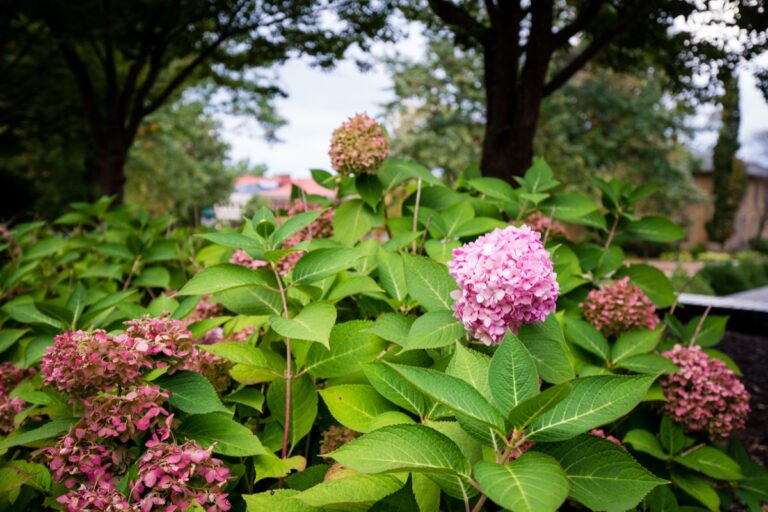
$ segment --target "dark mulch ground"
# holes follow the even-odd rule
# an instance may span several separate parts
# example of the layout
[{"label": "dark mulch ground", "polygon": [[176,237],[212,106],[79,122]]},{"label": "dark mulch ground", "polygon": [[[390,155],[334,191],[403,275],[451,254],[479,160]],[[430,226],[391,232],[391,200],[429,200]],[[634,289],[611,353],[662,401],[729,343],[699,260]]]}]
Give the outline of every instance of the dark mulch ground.
[{"label": "dark mulch ground", "polygon": [[748,335],[732,332],[727,332],[722,342],[716,348],[724,352],[734,359],[744,374],[743,378],[746,386],[751,395],[751,407],[752,411],[747,425],[747,429],[739,434],[740,439],[744,442],[751,455],[764,465],[768,464],[768,337]]}]

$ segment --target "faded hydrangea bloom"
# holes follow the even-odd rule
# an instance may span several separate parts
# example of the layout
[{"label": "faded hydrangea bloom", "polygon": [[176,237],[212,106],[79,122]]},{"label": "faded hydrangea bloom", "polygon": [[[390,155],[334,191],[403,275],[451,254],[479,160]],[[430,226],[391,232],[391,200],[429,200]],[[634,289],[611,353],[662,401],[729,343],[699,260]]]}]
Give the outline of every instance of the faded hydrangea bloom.
[{"label": "faded hydrangea bloom", "polygon": [[125,447],[119,446],[108,446],[103,443],[80,440],[73,435],[67,434],[61,438],[54,446],[46,449],[45,453],[48,458],[48,464],[55,480],[63,484],[70,489],[79,484],[86,484],[93,485],[99,482],[111,482],[115,476],[124,473],[128,464],[127,452]]},{"label": "faded hydrangea bloom", "polygon": [[489,345],[499,343],[509,328],[516,333],[523,324],[544,320],[555,308],[559,289],[551,260],[541,241],[541,234],[524,225],[520,227],[511,226],[504,229],[497,229],[453,251],[453,260],[449,262],[449,269],[460,288],[451,294],[455,301],[454,314],[479,342]]},{"label": "faded hydrangea bloom", "polygon": [[18,367],[10,362],[0,363],[0,434],[7,434],[14,430],[15,426],[14,420],[16,415],[24,410],[26,403],[23,399],[15,397],[11,397],[10,393],[17,384],[26,378],[35,374],[35,369],[26,369]]},{"label": "faded hydrangea bloom", "polygon": [[320,448],[319,454],[323,455],[332,452],[339,448],[345,444],[354,440],[357,438],[357,433],[346,427],[333,425],[321,433]]},{"label": "faded hydrangea bloom", "polygon": [[138,506],[129,503],[126,497],[119,492],[111,482],[102,481],[92,486],[80,485],[79,488],[59,497],[56,501],[64,505],[67,512],[140,512]]},{"label": "faded hydrangea bloom", "polygon": [[229,469],[222,461],[211,456],[211,448],[205,450],[192,440],[182,445],[167,443],[153,444],[139,460],[138,477],[131,491],[131,496],[143,512],[153,510],[183,511],[195,501],[208,512],[228,511],[231,507],[224,490],[230,475]]},{"label": "faded hydrangea bloom", "polygon": [[102,391],[111,391],[118,386],[127,387],[137,382],[143,369],[152,368],[143,351],[137,345],[137,340],[123,336],[113,337],[101,330],[91,332],[79,331],[65,332],[55,337],[54,344],[48,347],[41,364],[41,370],[45,384],[78,397],[86,397]]},{"label": "faded hydrangea bloom", "polygon": [[136,350],[154,358],[160,358],[174,364],[178,364],[191,354],[193,346],[193,336],[187,329],[184,321],[170,318],[168,313],[160,317],[154,318],[146,315],[139,319],[123,322],[127,327],[124,336],[134,340]]},{"label": "faded hydrangea bloom", "polygon": [[170,397],[169,393],[156,386],[147,385],[132,389],[122,396],[102,395],[87,399],[83,401],[85,412],[73,429],[75,437],[92,441],[107,438],[115,438],[125,443],[148,431],[164,428],[168,429],[171,418],[169,411],[164,408],[163,403]]},{"label": "faded hydrangea bloom", "polygon": [[245,250],[241,249],[235,250],[230,259],[230,263],[239,265],[255,270],[255,269],[263,267],[267,265],[266,261],[256,259],[250,256]]},{"label": "faded hydrangea bloom", "polygon": [[560,221],[554,220],[550,217],[539,211],[532,212],[526,220],[526,224],[530,226],[535,231],[540,232],[543,238],[548,233],[548,239],[559,238],[565,238],[567,233],[565,227]]},{"label": "faded hydrangea bloom", "polygon": [[725,442],[734,431],[744,428],[750,411],[749,401],[750,396],[744,385],[731,369],[722,361],[712,358],[698,346],[687,347],[679,344],[662,354],[680,368],[677,372],[664,377],[661,382],[666,399],[665,411],[668,416],[689,431],[703,431],[713,442]]},{"label": "faded hydrangea bloom", "polygon": [[589,292],[586,301],[579,304],[585,319],[606,336],[617,336],[629,330],[636,328],[643,328],[654,329],[659,322],[655,306],[640,288],[629,282],[630,277],[626,276],[607,285],[600,289],[595,289]]},{"label": "faded hydrangea bloom", "polygon": [[356,114],[333,131],[329,153],[332,168],[341,175],[368,173],[376,173],[382,163],[390,153],[390,144],[381,126],[373,119],[366,114]]}]

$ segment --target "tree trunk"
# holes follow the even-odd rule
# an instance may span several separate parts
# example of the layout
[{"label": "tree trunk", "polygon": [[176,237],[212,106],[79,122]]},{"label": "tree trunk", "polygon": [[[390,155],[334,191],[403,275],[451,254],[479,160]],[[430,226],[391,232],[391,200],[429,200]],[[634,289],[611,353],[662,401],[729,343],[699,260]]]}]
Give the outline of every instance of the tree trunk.
[{"label": "tree trunk", "polygon": [[104,145],[98,148],[98,176],[100,191],[100,195],[111,196],[115,196],[115,200],[113,204],[122,204],[124,199],[124,190],[126,179],[124,166],[126,162],[129,147],[121,141],[114,139],[106,141]]}]

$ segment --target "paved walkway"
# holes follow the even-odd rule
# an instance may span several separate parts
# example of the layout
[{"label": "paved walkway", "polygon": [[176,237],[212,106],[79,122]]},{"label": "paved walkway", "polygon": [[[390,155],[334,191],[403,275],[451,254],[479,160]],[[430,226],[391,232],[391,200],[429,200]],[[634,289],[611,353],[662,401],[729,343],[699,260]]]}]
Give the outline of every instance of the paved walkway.
[{"label": "paved walkway", "polygon": [[762,302],[768,305],[768,285],[763,287],[757,288],[734,294],[728,296],[728,297],[741,300],[745,300],[757,302]]}]

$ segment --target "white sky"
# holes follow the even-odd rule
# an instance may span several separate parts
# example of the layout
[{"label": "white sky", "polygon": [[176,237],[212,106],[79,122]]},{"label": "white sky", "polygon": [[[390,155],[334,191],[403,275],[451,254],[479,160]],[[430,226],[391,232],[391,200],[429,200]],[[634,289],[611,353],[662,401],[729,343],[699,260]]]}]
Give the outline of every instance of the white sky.
[{"label": "white sky", "polygon": [[[352,114],[362,112],[381,118],[382,104],[392,99],[391,82],[385,70],[380,65],[366,72],[360,72],[352,59],[346,59],[330,71],[315,70],[305,59],[293,59],[280,69],[280,84],[289,97],[277,101],[278,111],[289,123],[277,132],[282,142],[270,144],[262,140],[260,129],[253,123],[238,117],[223,116],[223,137],[231,146],[230,156],[232,160],[247,158],[254,163],[266,163],[270,175],[290,174],[296,177],[307,177],[311,168],[330,169],[327,151],[332,130]],[[746,66],[740,78],[742,119],[740,134],[742,146],[739,156],[768,167],[768,157],[755,139],[756,134],[768,130],[768,105],[755,84],[751,66]],[[418,57],[423,51],[424,41],[415,25],[411,25],[408,37],[394,44],[374,46],[375,55],[398,52],[409,57]],[[704,148],[715,143],[712,134],[702,134],[696,141],[696,147]],[[768,52],[758,59],[759,64],[768,65]]]}]

